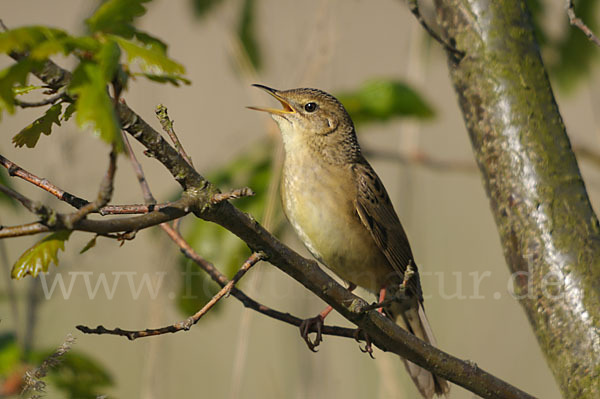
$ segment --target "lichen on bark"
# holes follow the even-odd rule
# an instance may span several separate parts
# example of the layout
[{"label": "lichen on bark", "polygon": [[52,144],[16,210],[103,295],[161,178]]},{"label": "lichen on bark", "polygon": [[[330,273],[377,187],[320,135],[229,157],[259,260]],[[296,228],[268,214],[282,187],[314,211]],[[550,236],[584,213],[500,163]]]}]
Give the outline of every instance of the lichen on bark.
[{"label": "lichen on bark", "polygon": [[598,220],[592,208],[535,40],[528,10],[523,1],[503,2],[488,0],[436,0],[438,22],[445,36],[467,55],[459,61],[449,54],[449,69],[498,229],[506,260],[515,280],[515,295],[524,308],[543,352],[565,398],[600,398],[600,229]]}]

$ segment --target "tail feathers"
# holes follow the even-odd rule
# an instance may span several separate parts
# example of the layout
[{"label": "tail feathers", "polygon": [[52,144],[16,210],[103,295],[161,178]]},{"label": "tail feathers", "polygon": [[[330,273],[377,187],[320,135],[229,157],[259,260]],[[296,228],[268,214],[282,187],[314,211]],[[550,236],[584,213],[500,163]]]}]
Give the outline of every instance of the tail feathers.
[{"label": "tail feathers", "polygon": [[[435,395],[441,396],[442,395],[447,396],[449,391],[449,386],[446,380],[436,376],[427,370],[408,360],[404,360],[406,368],[413,381],[424,398],[431,399]],[[396,318],[396,323],[422,340],[436,347],[436,341],[424,311],[423,307],[420,303],[417,308],[410,308],[406,310],[398,312]]]}]

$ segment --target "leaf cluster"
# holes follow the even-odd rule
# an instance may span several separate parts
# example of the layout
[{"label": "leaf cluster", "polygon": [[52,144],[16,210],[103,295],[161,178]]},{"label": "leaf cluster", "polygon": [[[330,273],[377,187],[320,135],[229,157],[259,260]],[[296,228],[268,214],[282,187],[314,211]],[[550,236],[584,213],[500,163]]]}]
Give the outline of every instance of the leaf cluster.
[{"label": "leaf cluster", "polygon": [[[60,29],[43,26],[29,26],[13,29],[0,33],[0,52],[19,58],[16,63],[0,71],[0,118],[4,111],[14,114],[15,106],[20,103],[16,97],[41,88],[28,85],[28,74],[40,71],[44,61],[56,54],[75,57],[78,61],[66,90],[56,97],[56,101],[50,103],[44,114],[20,131],[13,139],[15,146],[32,148],[37,144],[41,134],[50,135],[54,124],[58,126],[75,114],[75,120],[80,128],[89,129],[102,139],[118,149],[122,149],[120,126],[115,110],[115,102],[122,90],[126,89],[129,78],[139,76],[157,82],[177,85],[190,83],[184,76],[185,70],[183,66],[167,56],[167,45],[159,39],[134,27],[134,20],[146,12],[145,4],[151,0],[107,0],[100,5],[91,17],[85,20],[88,35],[76,36]],[[45,94],[56,94],[59,88],[45,87]],[[113,87],[113,99],[110,95],[109,87]]]}]

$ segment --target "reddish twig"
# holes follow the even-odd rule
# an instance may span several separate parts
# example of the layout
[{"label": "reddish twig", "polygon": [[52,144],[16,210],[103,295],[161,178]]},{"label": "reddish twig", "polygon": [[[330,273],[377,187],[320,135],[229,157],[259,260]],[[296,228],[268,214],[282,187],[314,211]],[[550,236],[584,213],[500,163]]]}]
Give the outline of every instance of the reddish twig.
[{"label": "reddish twig", "polygon": [[192,159],[188,156],[180,142],[173,128],[173,122],[168,116],[167,109],[164,105],[160,104],[156,107],[155,112],[160,123],[164,131],[168,134],[176,148],[179,153],[182,157],[189,165],[193,167]]},{"label": "reddish twig", "polygon": [[255,194],[252,189],[248,187],[236,189],[225,193],[218,193],[213,196],[211,202],[212,204],[216,204],[220,202],[232,199],[235,199],[243,197],[254,196]]},{"label": "reddish twig", "polygon": [[8,171],[9,175],[18,177],[35,185],[43,189],[53,195],[57,198],[69,204],[78,209],[90,203],[84,199],[83,199],[73,195],[65,191],[54,185],[44,178],[40,178],[33,174],[25,170],[11,161],[0,155],[0,165],[4,166]]},{"label": "reddish twig", "polygon": [[187,331],[201,319],[220,299],[229,294],[234,286],[250,268],[264,258],[264,253],[257,252],[252,254],[244,263],[240,269],[232,279],[216,294],[212,298],[204,307],[195,314],[187,319],[171,325],[160,328],[140,330],[107,329],[103,326],[99,326],[95,328],[91,328],[81,325],[75,327],[86,334],[103,334],[125,336],[130,340],[134,340],[138,338],[148,337],[170,333],[175,333],[181,331]]},{"label": "reddish twig", "polygon": [[[169,236],[178,246],[184,255],[190,259],[209,275],[219,286],[224,287],[230,282],[223,274],[209,262],[202,258],[177,231],[170,226],[163,228]],[[249,297],[243,292],[235,287],[230,290],[230,294],[240,301],[246,307],[272,318],[294,326],[299,327],[304,320],[293,315],[276,310],[259,303],[253,299]],[[351,338],[356,338],[356,329],[325,325],[321,329],[322,334]],[[309,332],[316,332],[316,327],[312,326]],[[364,335],[361,331],[359,338],[364,340]]]},{"label": "reddish twig", "polygon": [[575,14],[573,0],[566,0],[566,11],[571,25],[576,27],[582,31],[590,41],[592,41],[596,46],[600,47],[600,40],[584,22]]}]

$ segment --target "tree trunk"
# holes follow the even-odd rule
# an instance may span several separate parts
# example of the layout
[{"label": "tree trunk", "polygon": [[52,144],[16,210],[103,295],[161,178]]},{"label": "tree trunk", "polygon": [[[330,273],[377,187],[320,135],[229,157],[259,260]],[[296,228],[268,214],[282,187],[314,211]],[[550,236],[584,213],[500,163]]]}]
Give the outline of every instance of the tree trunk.
[{"label": "tree trunk", "polygon": [[591,206],[535,40],[529,13],[523,1],[464,0],[435,0],[438,20],[444,36],[466,55],[460,60],[449,54],[449,69],[499,232],[507,263],[513,275],[516,296],[524,308],[543,351],[565,398],[600,398],[600,226]]}]

